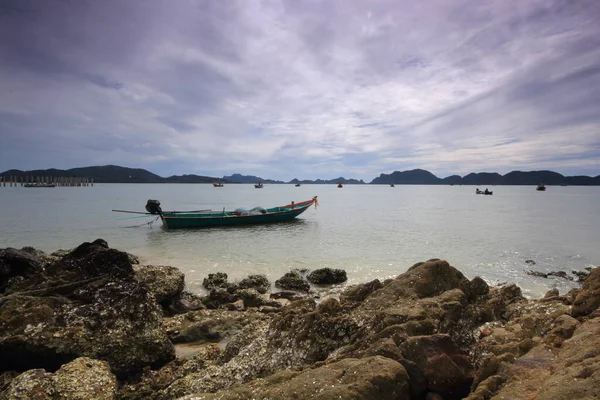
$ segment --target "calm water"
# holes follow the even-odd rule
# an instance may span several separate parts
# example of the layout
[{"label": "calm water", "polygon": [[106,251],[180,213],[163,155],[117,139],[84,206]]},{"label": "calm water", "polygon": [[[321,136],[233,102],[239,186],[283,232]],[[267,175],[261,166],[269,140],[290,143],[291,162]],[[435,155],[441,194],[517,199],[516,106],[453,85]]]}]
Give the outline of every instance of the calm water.
[{"label": "calm water", "polygon": [[[346,186],[340,190],[333,185],[267,185],[261,190],[249,185],[227,185],[222,188],[199,184],[97,184],[87,188],[42,188],[0,187],[0,247],[21,247],[30,245],[48,252],[61,248],[72,248],[85,241],[103,238],[113,247],[137,254],[146,263],[174,265],[184,271],[189,288],[196,291],[209,272],[225,271],[235,280],[253,273],[264,273],[273,281],[292,268],[341,268],[347,271],[350,284],[396,276],[416,262],[436,257],[446,259],[470,278],[479,275],[491,283],[518,283],[530,296],[541,296],[548,288],[557,287],[562,291],[573,285],[561,279],[543,279],[526,275],[524,271],[581,270],[588,266],[600,265],[600,224],[600,187],[549,187],[546,192],[536,192],[534,187],[493,187],[494,196],[475,195],[475,186]],[[319,195],[319,207],[310,209],[292,223],[246,227],[215,228],[207,230],[164,231],[157,220],[151,227],[129,227],[154,220],[148,217],[121,220],[131,215],[110,212],[115,209],[144,211],[146,199],[160,199],[164,210],[270,207],[309,199]],[[524,264],[527,259],[536,260],[536,266]]]}]

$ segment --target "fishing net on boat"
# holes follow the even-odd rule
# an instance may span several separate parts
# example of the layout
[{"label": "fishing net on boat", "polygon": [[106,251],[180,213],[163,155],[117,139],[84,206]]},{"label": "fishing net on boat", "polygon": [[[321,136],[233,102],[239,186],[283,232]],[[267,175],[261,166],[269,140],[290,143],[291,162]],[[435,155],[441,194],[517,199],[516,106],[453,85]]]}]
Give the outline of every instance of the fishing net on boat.
[{"label": "fishing net on boat", "polygon": [[261,207],[255,207],[251,209],[239,208],[235,209],[234,213],[237,215],[251,215],[266,214],[267,210]]}]

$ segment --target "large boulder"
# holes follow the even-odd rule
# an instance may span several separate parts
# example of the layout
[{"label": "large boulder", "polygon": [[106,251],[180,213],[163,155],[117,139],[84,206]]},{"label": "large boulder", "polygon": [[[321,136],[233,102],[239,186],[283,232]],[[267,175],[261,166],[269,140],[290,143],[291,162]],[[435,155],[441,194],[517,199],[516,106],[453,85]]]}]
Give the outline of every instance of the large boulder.
[{"label": "large boulder", "polygon": [[238,284],[239,289],[254,289],[263,295],[269,291],[271,285],[266,276],[267,275],[258,274],[256,275],[250,275],[246,278],[242,279]]},{"label": "large boulder", "polygon": [[147,286],[136,281],[132,267],[125,253],[106,248],[104,240],[91,243],[85,243],[60,260],[45,267],[43,273],[34,274],[9,286],[0,306],[0,367],[0,371],[13,370],[22,371],[38,368],[54,371],[64,364],[82,356],[106,360],[117,375],[122,376],[138,371],[147,366],[157,367],[174,358],[174,348],[162,327],[162,311]]},{"label": "large boulder", "polygon": [[506,382],[493,398],[501,399],[534,398],[540,400],[571,399],[598,399],[598,387],[600,387],[600,318],[594,318],[579,325],[570,339],[565,340],[560,348],[555,348],[542,345],[538,345],[512,363],[502,363],[497,372]]},{"label": "large boulder", "polygon": [[595,267],[590,273],[584,282],[581,289],[575,299],[572,309],[572,317],[581,317],[592,313],[600,307],[600,267]]},{"label": "large boulder", "polygon": [[43,264],[41,259],[36,255],[29,252],[12,248],[5,249],[0,249],[0,293],[4,292],[6,287],[11,279],[15,277],[27,277],[39,270]]},{"label": "large boulder", "polygon": [[185,286],[185,277],[183,273],[176,268],[170,266],[158,265],[135,265],[133,268],[137,280],[145,284],[155,296],[160,305],[167,306],[173,300],[178,298]]},{"label": "large boulder", "polygon": [[301,372],[283,371],[265,378],[260,378],[246,384],[216,393],[203,393],[186,396],[180,400],[193,400],[197,399],[212,400],[238,400],[254,398],[291,400],[296,399],[320,399],[324,400],[345,399],[380,400],[410,400],[408,374],[401,364],[388,358],[376,356],[362,359],[347,359],[320,367]]},{"label": "large boulder", "polygon": [[404,358],[416,364],[425,376],[428,390],[439,394],[445,399],[461,399],[469,393],[474,376],[474,371],[466,354],[461,351],[449,335],[441,334],[410,337],[400,345],[400,352]]},{"label": "large boulder", "polygon": [[40,369],[28,370],[12,380],[6,389],[0,393],[0,399],[4,400],[47,399],[81,400],[91,399],[110,400],[115,398],[117,391],[117,381],[106,362],[83,357],[64,365],[53,374]]},{"label": "large boulder", "polygon": [[324,285],[342,283],[347,281],[347,276],[345,271],[340,269],[323,268],[312,271],[307,277],[308,281],[314,284]]},{"label": "large boulder", "polygon": [[308,282],[303,278],[299,272],[295,271],[292,271],[285,274],[279,279],[275,281],[275,286],[282,289],[289,290],[294,290],[303,292],[307,292],[310,290],[310,286]]}]

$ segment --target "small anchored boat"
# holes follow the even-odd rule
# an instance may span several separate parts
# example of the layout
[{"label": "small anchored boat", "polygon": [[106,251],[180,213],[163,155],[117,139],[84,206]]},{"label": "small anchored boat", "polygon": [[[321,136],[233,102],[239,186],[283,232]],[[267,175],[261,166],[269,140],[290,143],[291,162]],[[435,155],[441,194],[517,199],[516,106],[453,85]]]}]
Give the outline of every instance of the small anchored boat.
[{"label": "small anchored boat", "polygon": [[162,221],[164,227],[168,229],[199,228],[217,227],[237,225],[260,224],[274,223],[288,221],[292,220],[304,212],[311,206],[318,207],[318,199],[315,195],[312,199],[296,203],[292,202],[286,205],[275,207],[265,209],[261,207],[255,207],[251,209],[247,209],[239,208],[232,211],[219,211],[207,210],[185,211],[162,211],[159,200],[148,200],[146,206],[146,213],[142,212],[119,210],[113,210],[111,211],[146,215],[151,216],[157,215]]},{"label": "small anchored boat", "polygon": [[212,183],[214,187],[222,187],[225,185],[221,182],[214,182]]},{"label": "small anchored boat", "polygon": [[263,183],[261,182],[257,183],[253,186],[256,188],[263,188]]},{"label": "small anchored boat", "polygon": [[338,183],[337,187],[339,188],[343,188],[343,184],[341,183],[342,182]]},{"label": "small anchored boat", "polygon": [[536,188],[537,191],[545,191],[546,189],[545,185],[543,184],[539,184]]},{"label": "small anchored boat", "polygon": [[490,191],[486,189],[487,190],[482,191],[478,189],[476,189],[476,194],[487,195],[493,195],[493,191]]}]

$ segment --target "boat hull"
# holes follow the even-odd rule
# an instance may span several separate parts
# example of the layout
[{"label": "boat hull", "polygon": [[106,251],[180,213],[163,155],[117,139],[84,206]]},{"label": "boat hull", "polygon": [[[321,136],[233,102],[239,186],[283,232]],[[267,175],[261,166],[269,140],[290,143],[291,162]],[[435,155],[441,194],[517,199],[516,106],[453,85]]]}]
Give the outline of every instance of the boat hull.
[{"label": "boat hull", "polygon": [[308,209],[316,200],[310,200],[310,201],[268,209],[266,213],[247,215],[239,215],[230,211],[188,214],[172,213],[165,212],[161,216],[164,228],[171,229],[204,228],[241,225],[265,224],[289,221],[294,219]]}]

